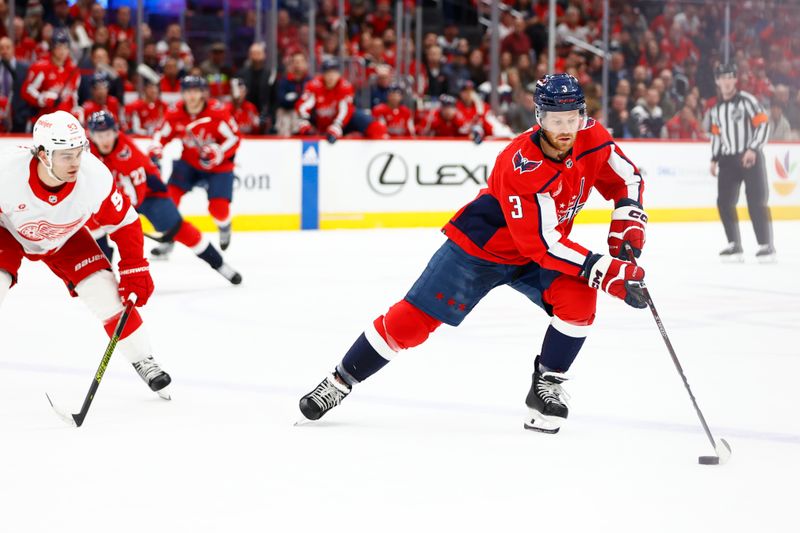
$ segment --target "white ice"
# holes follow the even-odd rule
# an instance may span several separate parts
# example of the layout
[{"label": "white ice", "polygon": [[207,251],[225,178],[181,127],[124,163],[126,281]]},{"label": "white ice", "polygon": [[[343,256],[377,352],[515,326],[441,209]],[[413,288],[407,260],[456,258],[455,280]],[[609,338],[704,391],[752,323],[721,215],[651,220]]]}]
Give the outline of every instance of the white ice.
[{"label": "white ice", "polygon": [[[430,532],[434,531],[673,532],[791,532],[800,530],[797,506],[800,467],[800,361],[800,222],[776,222],[777,265],[756,265],[752,230],[743,223],[747,263],[722,266],[716,256],[724,241],[720,224],[652,224],[642,262],[654,300],[713,432],[731,443],[734,455],[726,466],[699,466],[696,457],[712,452],[649,311],[633,309],[601,293],[596,326],[572,370],[570,419],[558,436],[522,430],[531,367],[549,318],[511,288],[492,292],[459,328],[441,327],[425,345],[398,357],[319,423],[297,428],[297,400],[331,370],[366,324],[403,296],[443,238],[435,229],[236,234],[227,258],[246,277],[242,287],[232,287],[184,249],[153,268],[157,291],[143,312],[158,359],[174,378],[172,403],[150,393],[124,358],[116,353],[82,429],[67,427],[50,410],[45,391],[70,411],[77,413],[106,343],[103,330],[42,264],[26,263],[0,314],[0,532]],[[576,226],[574,237],[594,249],[604,249],[606,226]]]}]

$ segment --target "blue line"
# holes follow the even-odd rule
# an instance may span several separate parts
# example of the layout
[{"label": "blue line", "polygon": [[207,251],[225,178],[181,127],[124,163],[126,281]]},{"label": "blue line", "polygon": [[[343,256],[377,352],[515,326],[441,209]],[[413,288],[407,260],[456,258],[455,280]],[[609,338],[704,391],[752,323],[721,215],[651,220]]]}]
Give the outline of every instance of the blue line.
[{"label": "blue line", "polygon": [[302,187],[301,210],[301,229],[306,230],[315,229],[319,229],[319,146],[317,141],[303,141],[301,154],[302,164]]}]

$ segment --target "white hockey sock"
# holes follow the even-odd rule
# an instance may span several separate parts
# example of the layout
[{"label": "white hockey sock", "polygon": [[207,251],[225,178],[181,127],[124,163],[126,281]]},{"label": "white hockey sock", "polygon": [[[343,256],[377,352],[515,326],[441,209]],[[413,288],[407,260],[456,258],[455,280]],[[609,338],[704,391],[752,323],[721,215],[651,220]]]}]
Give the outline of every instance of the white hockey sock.
[{"label": "white hockey sock", "polygon": [[7,293],[9,292],[13,279],[5,270],[0,270],[0,305],[1,305]]},{"label": "white hockey sock", "polygon": [[[104,270],[91,275],[76,286],[75,291],[96,317],[104,324],[118,316],[124,309],[118,293],[118,286],[114,276],[110,271]],[[142,324],[133,332],[118,342],[117,347],[124,356],[132,362],[137,362],[151,355],[151,348],[146,330]]]}]

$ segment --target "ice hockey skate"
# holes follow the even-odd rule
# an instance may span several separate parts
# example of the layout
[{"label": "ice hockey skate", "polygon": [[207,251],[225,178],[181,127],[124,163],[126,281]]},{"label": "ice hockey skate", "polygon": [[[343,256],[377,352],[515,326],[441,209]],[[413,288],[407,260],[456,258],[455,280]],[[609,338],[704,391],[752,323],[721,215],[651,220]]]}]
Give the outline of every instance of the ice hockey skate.
[{"label": "ice hockey skate", "polygon": [[160,244],[151,250],[151,255],[152,259],[157,260],[168,260],[174,248],[175,244],[174,242],[165,242]]},{"label": "ice hockey skate", "polygon": [[755,255],[758,262],[764,264],[774,263],[777,261],[775,248],[770,244],[766,245],[760,245],[758,250]]},{"label": "ice hockey skate", "polygon": [[230,223],[219,227],[219,242],[221,250],[225,251],[230,245],[231,238],[232,232],[232,228]]},{"label": "ice hockey skate", "polygon": [[529,410],[524,426],[526,429],[553,434],[558,432],[561,426],[568,416],[568,406],[566,401],[569,397],[562,385],[568,378],[562,373],[548,371],[544,372],[539,371],[538,356],[535,362],[535,368],[532,378],[532,385],[525,402]]},{"label": "ice hockey skate", "polygon": [[241,284],[242,280],[242,276],[229,265],[227,263],[223,263],[223,264],[215,270],[219,273],[233,285],[237,285]]},{"label": "ice hockey skate", "polygon": [[740,263],[744,262],[743,249],[739,243],[732,242],[719,253],[720,258],[723,263]]},{"label": "ice hockey skate", "polygon": [[352,391],[351,387],[338,381],[334,374],[330,374],[312,391],[301,398],[299,404],[300,410],[305,418],[312,421],[319,419],[334,407],[340,404],[343,399]]},{"label": "ice hockey skate", "polygon": [[150,389],[158,394],[162,399],[171,400],[171,396],[167,388],[171,381],[171,377],[165,372],[161,368],[154,360],[152,356],[146,358],[131,364],[140,376],[150,388]]}]

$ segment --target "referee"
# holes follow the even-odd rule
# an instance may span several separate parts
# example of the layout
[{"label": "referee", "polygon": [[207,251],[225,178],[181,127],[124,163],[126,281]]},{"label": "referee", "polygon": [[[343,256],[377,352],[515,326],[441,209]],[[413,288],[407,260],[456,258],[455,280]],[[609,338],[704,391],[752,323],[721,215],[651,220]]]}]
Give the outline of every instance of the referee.
[{"label": "referee", "polygon": [[775,250],[773,245],[771,215],[768,205],[768,186],[765,161],[762,149],[768,138],[768,116],[755,97],[747,92],[737,90],[737,68],[735,64],[720,64],[715,69],[715,78],[720,98],[710,112],[712,148],[711,174],[718,177],[718,192],[717,205],[729,245],[719,253],[724,262],[740,262],[744,261],[736,206],[738,202],[741,186],[744,181],[748,211],[759,247],[755,257],[761,262],[774,262]]}]

